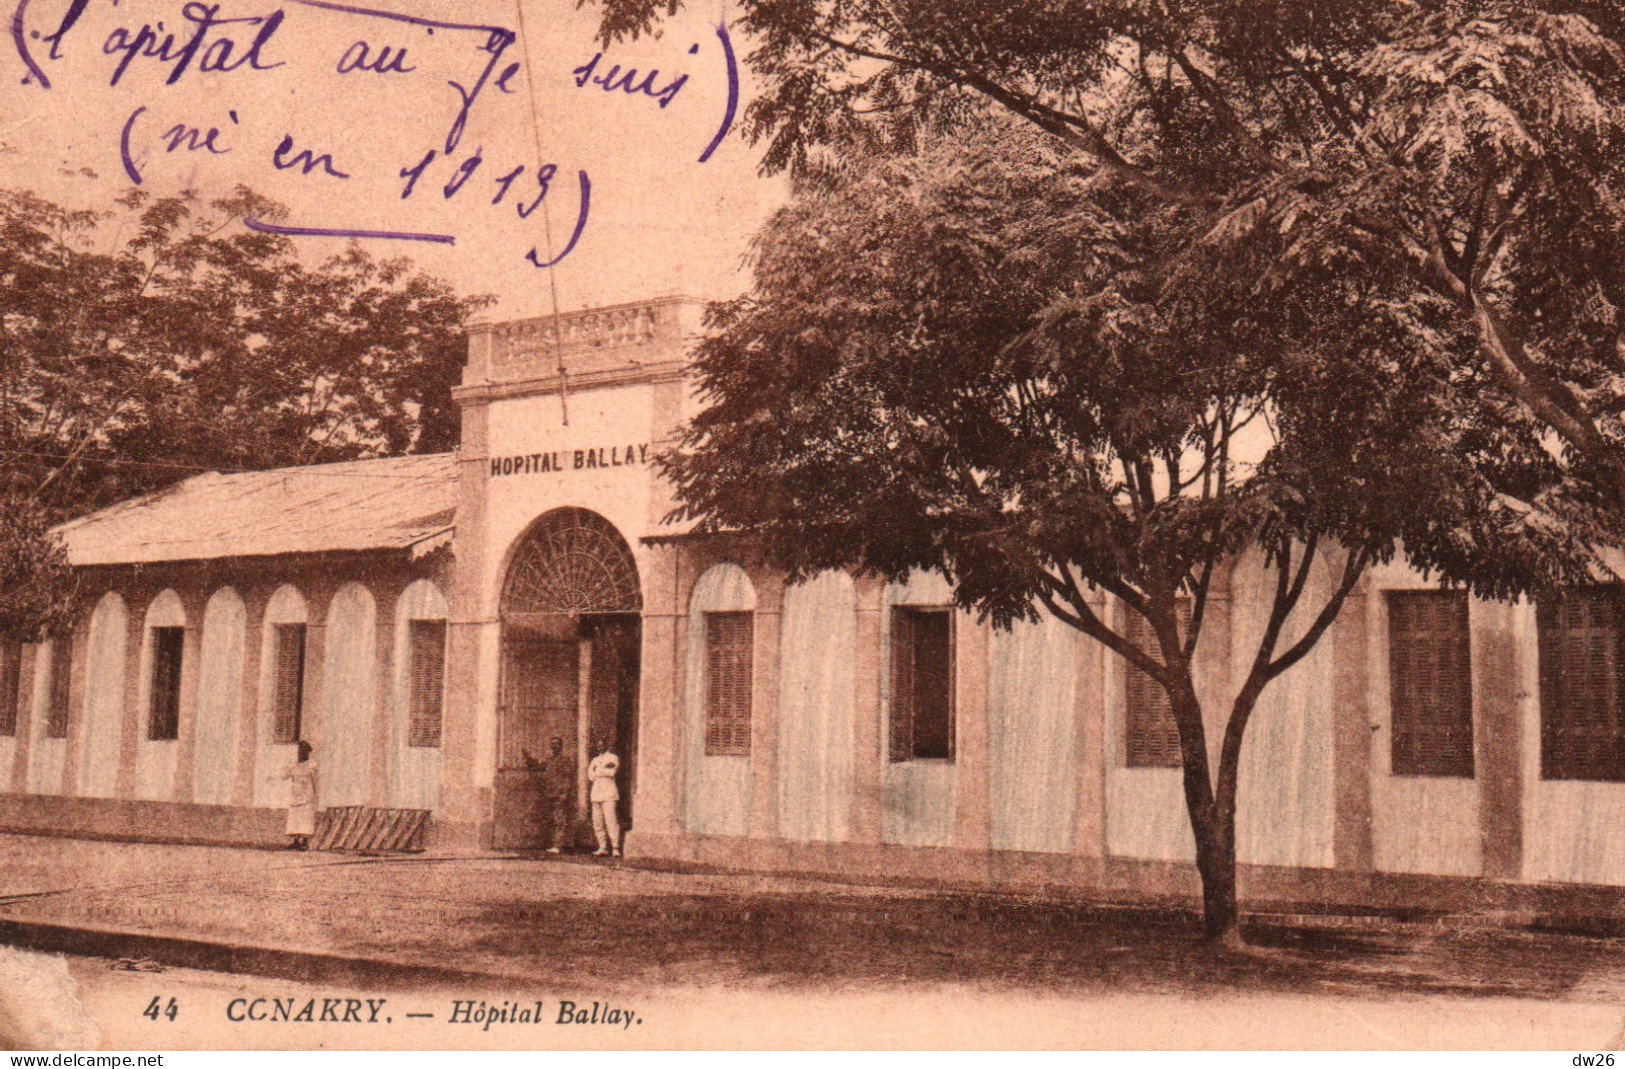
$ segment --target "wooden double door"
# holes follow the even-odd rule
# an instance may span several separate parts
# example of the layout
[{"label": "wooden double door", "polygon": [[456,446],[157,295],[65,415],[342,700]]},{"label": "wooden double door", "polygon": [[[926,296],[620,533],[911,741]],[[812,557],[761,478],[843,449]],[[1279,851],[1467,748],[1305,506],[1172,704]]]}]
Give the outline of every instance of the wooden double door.
[{"label": "wooden double door", "polygon": [[553,817],[546,803],[547,786],[532,765],[546,761],[548,780],[561,774],[552,758],[552,740],[559,739],[569,778],[567,809],[572,823],[569,841],[580,844],[591,840],[586,811],[586,767],[591,756],[608,747],[620,756],[621,821],[629,826],[635,774],[636,718],[638,666],[638,616],[631,614],[606,614],[602,616],[543,620],[505,620],[493,807],[493,849],[534,850],[547,845]]}]

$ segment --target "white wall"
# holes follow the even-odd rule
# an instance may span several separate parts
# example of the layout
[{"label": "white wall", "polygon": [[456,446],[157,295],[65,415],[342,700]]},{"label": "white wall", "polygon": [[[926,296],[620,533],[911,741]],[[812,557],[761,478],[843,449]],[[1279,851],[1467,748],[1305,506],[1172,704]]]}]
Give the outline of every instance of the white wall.
[{"label": "white wall", "polygon": [[110,798],[116,796],[117,778],[124,708],[127,625],[128,614],[124,600],[116,592],[108,592],[99,601],[92,615],[89,629],[82,741],[80,751],[79,794],[86,797]]},{"label": "white wall", "polygon": [[[1237,814],[1237,857],[1241,863],[1330,868],[1334,863],[1335,787],[1333,733],[1333,639],[1329,629],[1308,655],[1265,688],[1248,724],[1239,771]],[[1261,555],[1254,551],[1238,562],[1231,576],[1231,657],[1228,686],[1216,724],[1227,720],[1233,698],[1252,663],[1266,625],[1275,584],[1275,572],[1263,568]],[[1292,646],[1308,629],[1336,586],[1323,550],[1277,645],[1277,656]]]},{"label": "white wall", "polygon": [[779,707],[779,824],[782,838],[806,841],[848,841],[853,785],[853,718],[856,653],[856,604],[852,579],[843,571],[827,571],[785,591],[782,615]]},{"label": "white wall", "polygon": [[432,581],[424,579],[413,582],[403,591],[396,605],[392,707],[386,759],[387,806],[399,808],[433,809],[438,805],[442,747],[409,746],[411,655],[409,625],[412,620],[446,620],[448,610],[447,600]]},{"label": "white wall", "polygon": [[705,751],[706,658],[704,613],[714,611],[755,611],[756,596],[747,574],[735,564],[717,564],[706,571],[697,582],[690,599],[686,680],[687,684],[684,747],[687,756],[683,791],[686,828],[692,834],[743,836],[747,834],[752,782],[751,759],[747,756],[706,756]]},{"label": "white wall", "polygon": [[240,596],[228,586],[213,593],[205,608],[201,641],[196,712],[194,720],[193,801],[198,804],[229,805],[235,774],[246,630],[246,608]]},{"label": "white wall", "polygon": [[326,623],[320,715],[313,756],[318,768],[319,807],[325,808],[368,804],[376,701],[376,609],[374,599],[364,586],[351,582],[339,588],[330,603]]},{"label": "white wall", "polygon": [[1085,640],[1074,628],[1049,615],[1037,623],[1019,622],[1010,631],[994,630],[991,641],[988,697],[991,842],[994,849],[1059,852],[1071,850],[1077,789],[1077,682],[1079,642]]},{"label": "white wall", "polygon": [[[951,843],[955,820],[956,764],[940,760],[890,761],[887,750],[890,737],[892,608],[896,606],[942,607],[953,603],[947,581],[939,573],[916,571],[904,584],[889,584],[883,594],[881,699],[882,707],[881,753],[882,769],[882,837],[884,842],[921,846],[945,846]],[[957,613],[954,629],[956,640],[964,624],[975,625],[969,618]]]}]

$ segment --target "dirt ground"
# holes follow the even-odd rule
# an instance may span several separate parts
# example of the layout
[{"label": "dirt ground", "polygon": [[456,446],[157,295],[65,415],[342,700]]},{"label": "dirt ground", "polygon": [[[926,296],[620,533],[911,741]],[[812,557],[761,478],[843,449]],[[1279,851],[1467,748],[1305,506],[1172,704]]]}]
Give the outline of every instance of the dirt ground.
[{"label": "dirt ground", "polygon": [[[314,1042],[365,1047],[795,1046],[1329,1048],[1339,1047],[1608,1049],[1625,1042],[1625,940],[1531,930],[1332,917],[1246,925],[1251,953],[1222,953],[1201,945],[1195,913],[1182,908],[1117,907],[1075,899],[848,885],[808,878],[654,871],[581,859],[425,858],[397,861],[0,837],[0,924],[51,925],[102,1043],[118,1047],[300,1047]],[[232,999],[381,999],[428,1014],[391,1023],[232,1021]],[[449,1020],[455,1002],[530,1005],[537,1020],[476,1029]],[[640,1023],[556,1021],[566,1003],[635,1010]],[[155,995],[179,1000],[176,1019],[141,1015]],[[280,952],[245,968],[228,950],[246,945]],[[135,949],[109,950],[109,931]]]}]

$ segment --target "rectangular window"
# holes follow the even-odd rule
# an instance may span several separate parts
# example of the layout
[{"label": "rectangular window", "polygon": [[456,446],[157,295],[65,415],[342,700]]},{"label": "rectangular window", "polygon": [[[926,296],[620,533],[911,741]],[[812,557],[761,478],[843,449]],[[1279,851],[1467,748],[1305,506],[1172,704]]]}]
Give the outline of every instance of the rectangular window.
[{"label": "rectangular window", "polygon": [[68,733],[71,691],[71,670],[74,642],[71,634],[62,634],[51,639],[50,671],[47,714],[45,737],[55,739],[65,739]]},{"label": "rectangular window", "polygon": [[704,614],[706,651],[706,710],[705,755],[710,756],[749,756],[751,743],[753,629],[753,614],[749,612],[709,612]]},{"label": "rectangular window", "polygon": [[21,644],[14,642],[0,643],[0,737],[11,737],[16,736],[19,716],[22,649]]},{"label": "rectangular window", "polygon": [[279,624],[274,627],[273,703],[272,742],[278,744],[293,744],[301,739],[306,641],[306,624]]},{"label": "rectangular window", "polygon": [[410,662],[409,699],[409,745],[416,747],[439,747],[441,740],[446,634],[446,623],[442,620],[410,620],[409,625]]},{"label": "rectangular window", "polygon": [[1397,591],[1388,593],[1390,698],[1392,716],[1391,771],[1395,776],[1443,776],[1472,778],[1474,771],[1471,661],[1467,593],[1458,591]]},{"label": "rectangular window", "polygon": [[[1125,753],[1127,768],[1181,768],[1182,754],[1178,729],[1166,688],[1133,664],[1126,665]],[[1162,659],[1155,633],[1143,615],[1125,607],[1126,639],[1158,661]],[[1177,598],[1176,607],[1182,636],[1188,634],[1192,604],[1188,598]]]},{"label": "rectangular window", "polygon": [[1540,693],[1542,778],[1558,780],[1625,781],[1625,724],[1622,720],[1620,694],[1624,605],[1619,586],[1610,585],[1570,591],[1559,598],[1540,601],[1537,609]]},{"label": "rectangular window", "polygon": [[952,610],[895,608],[892,617],[892,697],[890,722],[889,757],[894,762],[922,759],[953,760],[955,743],[952,620]]},{"label": "rectangular window", "polygon": [[152,629],[152,665],[149,731],[148,738],[152,740],[174,740],[178,738],[181,674],[184,643],[184,627],[159,627]]}]

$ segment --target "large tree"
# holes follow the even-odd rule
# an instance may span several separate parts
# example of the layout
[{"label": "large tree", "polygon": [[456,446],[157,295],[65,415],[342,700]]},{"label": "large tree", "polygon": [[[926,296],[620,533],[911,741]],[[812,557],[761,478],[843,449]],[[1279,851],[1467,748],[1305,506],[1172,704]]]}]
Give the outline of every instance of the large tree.
[{"label": "large tree", "polygon": [[[1452,334],[1448,307],[1401,298],[1381,272],[1344,273],[1320,286],[1316,307],[1258,305],[1248,285],[1220,272],[1171,286],[1178,232],[1132,188],[1080,212],[1079,192],[1094,176],[1067,173],[1054,147],[1007,123],[979,121],[904,155],[873,154],[780,212],[759,238],[752,294],[717,309],[696,363],[707,406],[665,464],[686,514],[701,530],[743,532],[796,578],[830,567],[856,567],[897,579],[919,567],[946,573],[958,603],[1001,624],[1047,612],[1099,641],[1166,690],[1179,735],[1184,785],[1211,938],[1238,941],[1234,832],[1246,726],[1266,688],[1314,649],[1367,567],[1404,550],[1423,565],[1471,571],[1480,592],[1502,595],[1579,580],[1595,562],[1584,525],[1534,522],[1523,504],[1563,481],[1538,423],[1484,396],[1482,375],[1442,384],[1424,337]],[[1213,588],[1239,558],[1262,556],[1264,588],[1235,590],[1234,599],[1264,598],[1268,614],[1230,695],[1205,704],[1196,666]],[[1365,314],[1389,290],[1389,315]],[[1457,331],[1448,343],[1470,350],[1471,336]],[[1314,345],[1293,340],[1313,328]]]},{"label": "large tree", "polygon": [[[1489,387],[1548,428],[1576,494],[1604,499],[1625,512],[1625,258],[1625,20],[1613,0],[973,0],[947,4],[932,0],[741,0],[739,27],[757,46],[749,58],[765,91],[749,108],[749,133],[768,142],[764,165],[812,177],[841,167],[841,143],[854,138],[897,144],[980,106],[998,107],[1053,139],[1061,168],[1082,165],[1182,216],[1178,253],[1195,258],[1231,253],[1226,269],[1245,273],[1264,299],[1332,269],[1383,270],[1415,294],[1436,299],[1476,342],[1469,350],[1434,345],[1436,360],[1487,375]],[[683,0],[600,0],[606,38],[645,32]]]},{"label": "large tree", "polygon": [[[1361,568],[1402,545],[1411,561],[1490,597],[1585,581],[1601,567],[1593,547],[1618,542],[1625,509],[1625,287],[1621,286],[1625,20],[1600,0],[965,0],[742,0],[740,21],[763,92],[746,113],[768,170],[790,169],[809,198],[765,234],[757,293],[718,318],[721,337],[703,348],[702,374],[715,404],[674,466],[688,509],[711,526],[748,526],[801,569],[850,553],[882,571],[933,560],[953,577],[960,600],[1002,616],[1039,604],[1091,633],[1167,688],[1180,727],[1187,797],[1214,935],[1232,934],[1235,767],[1253,699],[1320,636]],[[1203,730],[1186,678],[1214,557],[1250,544],[1269,555],[1278,586],[1258,656],[1229,713],[1211,780]],[[875,154],[926,151],[940,168],[978,173],[923,231],[975,257],[933,270],[932,247],[857,247],[805,212],[849,197],[842,226],[860,234],[889,201],[872,183]],[[980,412],[997,421],[1006,402],[1058,438],[1055,447],[1016,453],[1042,481],[996,476]],[[1015,228],[965,222],[1013,191],[987,179],[1002,167],[1047,177],[1053,192],[1041,212],[1026,198]],[[1155,640],[1140,648],[1084,612],[1073,577],[1110,592],[1149,622]],[[650,31],[683,0],[600,0],[607,39]],[[1314,559],[1336,542],[1342,570],[1331,597],[1283,644]],[[1226,481],[1222,508],[1212,483],[1235,458],[1230,427],[1253,412],[1269,422],[1268,453]],[[978,276],[1002,334],[949,297],[963,270],[1013,258],[1019,269]],[[1026,126],[1045,147],[1007,136],[975,150],[958,132],[992,113]],[[843,287],[814,261],[866,255],[880,274]],[[1106,271],[1090,259],[1131,235],[1132,253]],[[1183,364],[1204,351],[1230,369],[1215,381]],[[1021,355],[1048,351],[1031,384],[1014,381]],[[961,526],[973,490],[990,531]],[[1066,381],[1117,353],[1087,391]],[[869,450],[866,474],[850,478],[841,462]],[[1178,597],[1193,604],[1192,631],[1180,635]],[[760,504],[730,499],[730,484],[756,489]],[[812,401],[832,373],[845,392]],[[882,447],[898,446],[903,473],[891,472]],[[1034,247],[1066,250],[1038,270]],[[959,482],[932,485],[939,459]],[[1050,287],[1023,299],[1034,270]]]},{"label": "large tree", "polygon": [[48,524],[207,470],[245,470],[455,447],[458,422],[450,394],[462,364],[464,319],[485,301],[466,298],[402,260],[378,261],[355,245],[317,264],[302,260],[290,238],[247,230],[242,217],[281,218],[282,209],[244,189],[207,205],[192,195],[155,198],[134,190],[104,211],[70,211],[26,191],[0,191],[0,504],[9,569],[0,578],[0,628],[11,638],[31,638],[71,616],[71,582]]}]

